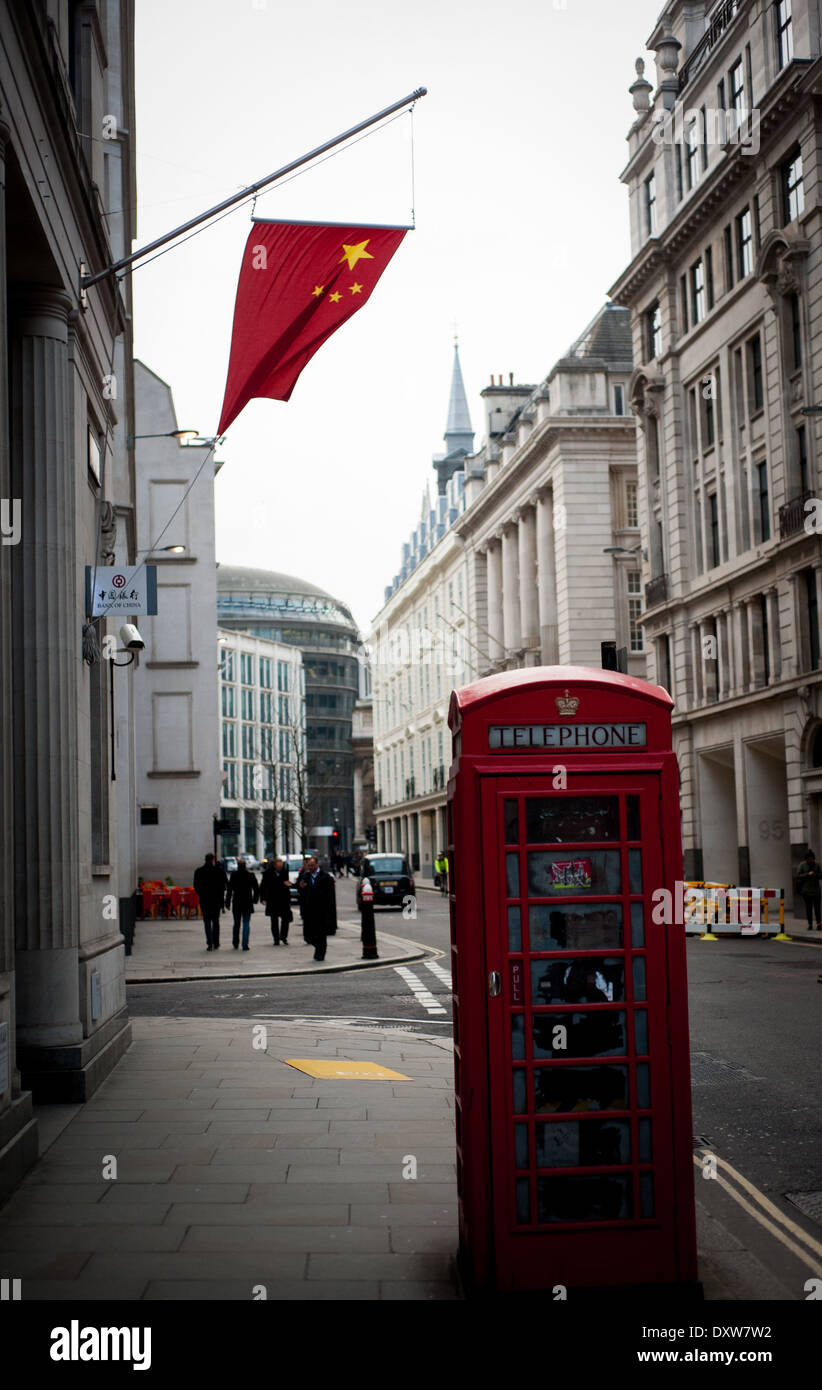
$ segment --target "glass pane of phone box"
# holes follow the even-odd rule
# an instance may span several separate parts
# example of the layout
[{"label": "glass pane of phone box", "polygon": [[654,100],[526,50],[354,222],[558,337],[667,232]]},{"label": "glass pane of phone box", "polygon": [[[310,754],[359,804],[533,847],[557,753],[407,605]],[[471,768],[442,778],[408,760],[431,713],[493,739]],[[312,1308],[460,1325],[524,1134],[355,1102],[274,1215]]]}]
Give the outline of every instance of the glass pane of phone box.
[{"label": "glass pane of phone box", "polygon": [[620,1065],[607,1065],[600,1067],[563,1067],[547,1064],[534,1069],[534,1099],[536,1112],[564,1113],[611,1110],[627,1110],[629,1106],[628,1067]]},{"label": "glass pane of phone box", "polygon": [[535,843],[606,841],[619,839],[619,809],[617,796],[598,796],[584,797],[554,796],[556,797],[527,799],[525,803],[526,815],[526,840],[530,845]]},{"label": "glass pane of phone box", "polygon": [[[630,1125],[628,1120],[607,1120],[587,1119],[561,1122],[537,1122],[536,1127],[536,1165],[540,1168],[619,1166],[628,1164],[631,1158]],[[518,1165],[525,1168],[526,1162]]]},{"label": "glass pane of phone box", "polygon": [[623,912],[621,904],[591,903],[582,902],[560,907],[549,903],[530,905],[528,909],[530,951],[534,952],[567,950],[620,949],[624,946],[623,927]]},{"label": "glass pane of phone box", "polygon": [[631,1175],[582,1175],[537,1178],[537,1218],[540,1223],[599,1221],[630,1219],[633,1215],[633,1196]]}]

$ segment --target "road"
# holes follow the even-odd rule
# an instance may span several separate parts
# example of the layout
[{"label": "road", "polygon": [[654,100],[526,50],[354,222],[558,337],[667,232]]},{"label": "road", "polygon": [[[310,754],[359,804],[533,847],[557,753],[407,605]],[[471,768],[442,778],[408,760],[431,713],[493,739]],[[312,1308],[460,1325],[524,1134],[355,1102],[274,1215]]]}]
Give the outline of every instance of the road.
[{"label": "road", "polygon": [[[714,1258],[726,1290],[712,1289],[711,1296],[785,1300],[808,1298],[805,1281],[822,1272],[822,1117],[818,1025],[822,994],[822,943],[781,943],[752,938],[705,942],[691,937],[688,947],[695,1150],[699,1157],[696,1180],[702,1243],[718,1247]],[[397,912],[379,912],[377,926],[426,948],[426,958],[403,967],[383,966],[345,972],[250,980],[129,986],[128,999],[132,1014],[213,1017],[290,1017],[357,1020],[360,1027],[378,1023],[449,1035],[451,1015],[447,903],[436,893],[421,891],[416,919],[404,920]],[[353,881],[337,884],[340,916],[354,919]]]}]

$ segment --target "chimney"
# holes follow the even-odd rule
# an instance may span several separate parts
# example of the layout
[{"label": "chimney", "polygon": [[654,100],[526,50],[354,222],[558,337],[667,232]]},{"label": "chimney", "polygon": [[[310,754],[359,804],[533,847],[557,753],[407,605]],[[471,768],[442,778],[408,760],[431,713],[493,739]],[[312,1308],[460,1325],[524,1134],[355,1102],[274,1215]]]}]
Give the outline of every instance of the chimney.
[{"label": "chimney", "polygon": [[512,385],[514,384],[514,375],[511,371],[509,374],[509,384]]}]

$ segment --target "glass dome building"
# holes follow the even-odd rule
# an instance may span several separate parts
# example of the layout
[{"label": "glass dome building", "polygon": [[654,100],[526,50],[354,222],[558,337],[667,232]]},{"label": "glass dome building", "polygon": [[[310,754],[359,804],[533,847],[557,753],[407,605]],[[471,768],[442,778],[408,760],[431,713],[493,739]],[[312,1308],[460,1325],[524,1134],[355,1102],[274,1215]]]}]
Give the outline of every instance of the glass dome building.
[{"label": "glass dome building", "polygon": [[217,617],[220,628],[240,630],[298,647],[302,651],[305,675],[307,755],[310,796],[307,830],[321,851],[327,847],[319,827],[333,827],[339,830],[339,846],[351,850],[354,835],[352,713],[359,691],[359,657],[361,642],[356,624],[347,606],[314,584],[282,573],[218,563],[217,572]]}]

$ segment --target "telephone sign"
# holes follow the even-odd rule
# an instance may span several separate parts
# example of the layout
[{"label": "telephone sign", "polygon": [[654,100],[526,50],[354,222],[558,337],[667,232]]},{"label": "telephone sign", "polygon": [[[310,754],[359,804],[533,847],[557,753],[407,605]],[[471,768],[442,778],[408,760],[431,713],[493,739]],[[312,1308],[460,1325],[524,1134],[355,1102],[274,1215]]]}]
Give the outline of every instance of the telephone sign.
[{"label": "telephone sign", "polygon": [[489,677],[452,694],[449,721],[455,743],[448,808],[461,1263],[469,1288],[501,1292],[628,1285],[696,1285],[696,1265],[684,928],[652,922],[653,890],[673,887],[682,875],[677,766],[671,747],[670,696],[662,689],[614,671],[568,668],[528,668]]}]

